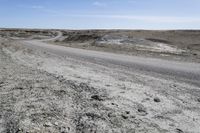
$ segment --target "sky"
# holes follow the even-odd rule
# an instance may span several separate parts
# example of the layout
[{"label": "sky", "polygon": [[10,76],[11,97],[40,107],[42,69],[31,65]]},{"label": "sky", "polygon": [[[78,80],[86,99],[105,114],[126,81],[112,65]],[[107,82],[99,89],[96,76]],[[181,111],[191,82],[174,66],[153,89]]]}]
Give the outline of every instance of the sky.
[{"label": "sky", "polygon": [[200,0],[0,0],[0,28],[41,28],[64,29],[200,29]]}]

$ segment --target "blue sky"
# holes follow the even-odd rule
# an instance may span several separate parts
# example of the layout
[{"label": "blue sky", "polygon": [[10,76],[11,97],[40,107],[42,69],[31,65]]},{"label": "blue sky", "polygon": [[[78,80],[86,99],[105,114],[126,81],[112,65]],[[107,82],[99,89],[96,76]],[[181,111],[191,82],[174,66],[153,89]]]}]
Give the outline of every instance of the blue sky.
[{"label": "blue sky", "polygon": [[0,0],[0,27],[7,28],[44,28],[79,29],[200,29],[200,0]]}]

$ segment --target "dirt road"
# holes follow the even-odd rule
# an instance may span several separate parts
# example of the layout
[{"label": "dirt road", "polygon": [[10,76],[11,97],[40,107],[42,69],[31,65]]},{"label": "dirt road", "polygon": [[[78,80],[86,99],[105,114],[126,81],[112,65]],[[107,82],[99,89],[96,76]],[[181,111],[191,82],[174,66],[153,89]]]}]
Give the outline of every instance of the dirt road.
[{"label": "dirt road", "polygon": [[[187,81],[196,84],[200,87],[200,64],[198,63],[190,63],[184,62],[170,61],[158,59],[151,58],[147,58],[134,56],[130,56],[118,54],[109,53],[103,52],[86,50],[67,47],[61,46],[51,45],[41,41],[27,41],[23,44],[28,47],[30,48],[39,49],[44,51],[53,53],[57,55],[65,57],[65,56],[69,56],[73,58],[83,59],[88,62],[93,62],[103,64],[114,64],[119,66],[120,67],[124,67],[128,68],[129,71],[134,71],[138,70],[142,71],[146,73],[155,73],[160,74],[164,76],[171,76],[174,78]],[[53,38],[53,40],[61,37],[63,33],[59,33],[57,37]],[[52,39],[48,39],[48,41],[50,40]]]},{"label": "dirt road", "polygon": [[[99,132],[112,132],[119,133],[123,132],[138,133],[180,133],[184,132],[189,133],[199,133],[200,129],[200,91],[199,82],[200,68],[198,63],[193,63],[169,61],[157,59],[121,55],[102,52],[90,51],[51,45],[46,42],[30,40],[31,41],[12,40],[0,38],[0,98],[2,99],[0,103],[0,132],[73,132]],[[57,40],[62,34],[52,38]],[[51,41],[52,39],[47,39],[44,41]]]}]

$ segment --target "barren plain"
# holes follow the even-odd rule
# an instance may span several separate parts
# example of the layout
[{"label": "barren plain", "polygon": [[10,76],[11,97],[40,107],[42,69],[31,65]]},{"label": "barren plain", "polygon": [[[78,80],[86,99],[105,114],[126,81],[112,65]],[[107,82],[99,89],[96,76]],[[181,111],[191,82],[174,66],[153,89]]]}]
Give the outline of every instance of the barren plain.
[{"label": "barren plain", "polygon": [[0,36],[0,132],[4,133],[31,133],[46,132],[61,133],[86,133],[90,132],[95,133],[100,133],[104,132],[113,133],[200,133],[200,31],[190,30],[169,31],[123,30],[52,30],[20,29],[0,29]]}]

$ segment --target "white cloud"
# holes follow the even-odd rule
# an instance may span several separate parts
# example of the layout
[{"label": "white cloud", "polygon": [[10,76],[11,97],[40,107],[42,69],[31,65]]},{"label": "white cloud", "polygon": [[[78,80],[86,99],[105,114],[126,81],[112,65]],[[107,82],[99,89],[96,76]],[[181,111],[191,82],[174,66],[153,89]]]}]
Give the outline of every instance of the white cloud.
[{"label": "white cloud", "polygon": [[120,21],[137,21],[153,23],[181,23],[179,24],[188,23],[200,23],[200,18],[196,17],[187,17],[169,16],[148,16],[126,15],[111,15],[91,14],[68,14],[61,11],[53,10],[43,9],[44,12],[52,14],[53,16],[64,17],[84,18],[99,19],[116,19]]},{"label": "white cloud", "polygon": [[[142,16],[132,15],[110,15],[92,14],[68,14],[63,11],[54,10],[45,8],[44,6],[36,5],[32,6],[28,6],[20,5],[19,7],[35,9],[37,9],[43,12],[45,12],[54,16],[63,17],[67,17],[82,18],[86,18],[103,19],[117,19],[120,21],[137,21],[153,23],[181,23],[179,24],[188,23],[200,23],[200,18],[196,17],[187,17],[169,16],[148,16],[140,15]],[[96,1],[93,5],[98,6],[106,6],[106,4],[105,3],[101,3]]]},{"label": "white cloud", "polygon": [[44,6],[38,5],[33,5],[35,6],[31,6],[30,8],[35,9],[44,9]]},{"label": "white cloud", "polygon": [[69,17],[71,16],[72,17],[82,17],[97,18],[114,19],[126,20],[139,21],[147,22],[158,23],[200,23],[200,18],[190,17],[182,17],[166,16],[142,16],[126,15],[65,15]]},{"label": "white cloud", "polygon": [[46,7],[39,5],[34,5],[30,6],[28,5],[19,5],[17,6],[21,8],[34,9],[44,9]]},{"label": "white cloud", "polygon": [[108,4],[104,3],[97,1],[96,1],[92,4],[95,6],[99,7],[103,7],[108,6],[106,5]]}]

